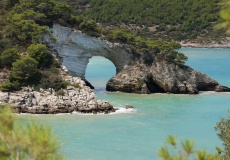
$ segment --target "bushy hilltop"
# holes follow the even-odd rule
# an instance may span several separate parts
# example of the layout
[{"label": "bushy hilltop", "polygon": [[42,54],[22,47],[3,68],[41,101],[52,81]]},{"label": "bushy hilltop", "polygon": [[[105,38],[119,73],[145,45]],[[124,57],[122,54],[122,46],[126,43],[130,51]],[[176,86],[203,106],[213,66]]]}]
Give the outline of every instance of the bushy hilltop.
[{"label": "bushy hilltop", "polygon": [[222,31],[213,31],[213,27],[216,23],[220,21],[219,16],[220,4],[221,0],[152,0],[117,0],[113,1],[109,0],[80,0],[76,1],[70,0],[60,0],[65,1],[70,4],[77,11],[76,14],[83,15],[89,19],[92,19],[99,23],[109,26],[112,25],[118,27],[118,26],[123,27],[127,25],[126,27],[135,30],[141,29],[142,33],[139,33],[153,39],[157,39],[160,37],[167,40],[171,39],[178,40],[191,40],[198,39],[205,42],[212,40],[218,41],[224,36]]}]

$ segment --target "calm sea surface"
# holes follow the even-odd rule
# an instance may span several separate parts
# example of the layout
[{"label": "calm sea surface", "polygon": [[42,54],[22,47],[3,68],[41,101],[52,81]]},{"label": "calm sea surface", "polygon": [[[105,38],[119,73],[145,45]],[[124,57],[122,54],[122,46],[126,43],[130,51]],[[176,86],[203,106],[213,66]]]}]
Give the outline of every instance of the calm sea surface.
[{"label": "calm sea surface", "polygon": [[[197,95],[179,95],[159,94],[143,95],[120,93],[109,93],[105,91],[105,85],[109,78],[115,75],[115,66],[109,61],[100,57],[95,57],[91,59],[87,69],[86,78],[96,87],[97,97],[99,99],[107,100],[120,109],[117,113],[109,115],[81,115],[77,114],[73,115],[48,115],[32,116],[33,119],[41,121],[45,123],[50,124],[59,137],[62,143],[62,153],[70,160],[146,160],[159,159],[157,155],[157,151],[164,143],[165,138],[170,134],[176,135],[181,140],[188,139],[192,139],[196,141],[196,149],[205,149],[209,152],[215,151],[215,146],[222,146],[219,140],[214,129],[215,124],[219,121],[221,117],[226,117],[230,108],[230,93],[224,93],[204,92]],[[230,49],[221,49],[183,48],[179,50],[185,53],[189,58],[187,64],[196,69],[210,76],[215,79],[221,84],[230,86]],[[129,110],[124,109],[125,104],[131,104],[137,109]],[[66,61],[67,68],[74,70]],[[29,117],[24,115],[23,119]]]}]

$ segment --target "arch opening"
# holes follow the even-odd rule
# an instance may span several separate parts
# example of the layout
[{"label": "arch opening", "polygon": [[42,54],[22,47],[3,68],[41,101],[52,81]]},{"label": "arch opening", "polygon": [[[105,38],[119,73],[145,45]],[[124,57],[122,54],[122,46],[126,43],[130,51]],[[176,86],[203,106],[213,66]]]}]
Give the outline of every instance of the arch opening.
[{"label": "arch opening", "polygon": [[99,56],[93,56],[93,57],[89,59],[89,62],[86,68],[85,77],[85,78],[95,89],[97,91],[105,90],[107,82],[114,76],[116,75],[116,68],[112,61],[109,60],[109,59]]}]

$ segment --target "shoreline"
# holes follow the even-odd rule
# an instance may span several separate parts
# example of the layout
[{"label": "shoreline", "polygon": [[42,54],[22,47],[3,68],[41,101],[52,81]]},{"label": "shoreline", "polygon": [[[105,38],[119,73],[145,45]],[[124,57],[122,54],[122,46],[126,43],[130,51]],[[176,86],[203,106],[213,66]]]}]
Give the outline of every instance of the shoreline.
[{"label": "shoreline", "polygon": [[223,41],[220,43],[215,43],[215,42],[203,44],[199,43],[192,42],[186,41],[181,41],[179,42],[181,46],[181,47],[185,47],[198,48],[230,48],[230,38],[227,38],[227,41]]}]

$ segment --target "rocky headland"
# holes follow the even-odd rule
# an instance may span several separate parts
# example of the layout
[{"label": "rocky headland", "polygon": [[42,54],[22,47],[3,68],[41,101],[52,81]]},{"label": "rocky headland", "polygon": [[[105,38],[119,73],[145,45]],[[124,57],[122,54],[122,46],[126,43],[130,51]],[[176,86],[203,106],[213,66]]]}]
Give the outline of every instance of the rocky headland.
[{"label": "rocky headland", "polygon": [[72,85],[67,86],[67,88],[63,89],[61,93],[56,92],[51,88],[47,90],[40,89],[40,91],[36,91],[31,87],[23,87],[22,90],[14,92],[0,92],[0,105],[9,105],[18,113],[44,114],[70,113],[74,111],[84,113],[91,113],[95,114],[100,113],[108,113],[116,111],[110,103],[106,101],[97,100],[94,91],[90,87],[86,86],[85,82],[81,78],[77,77],[73,77],[69,75],[65,67],[62,67],[61,72],[61,76]]},{"label": "rocky headland", "polygon": [[214,80],[208,76],[197,71],[188,66],[175,64],[175,63],[163,60],[159,61],[160,60],[154,60],[154,62],[149,66],[143,63],[138,63],[134,65],[130,66],[125,66],[124,69],[115,76],[108,81],[106,88],[109,91],[119,91],[123,92],[144,94],[155,93],[164,93],[185,94],[196,94],[200,91],[208,91],[225,92],[229,92],[230,90],[228,87],[219,85],[217,81]]}]

